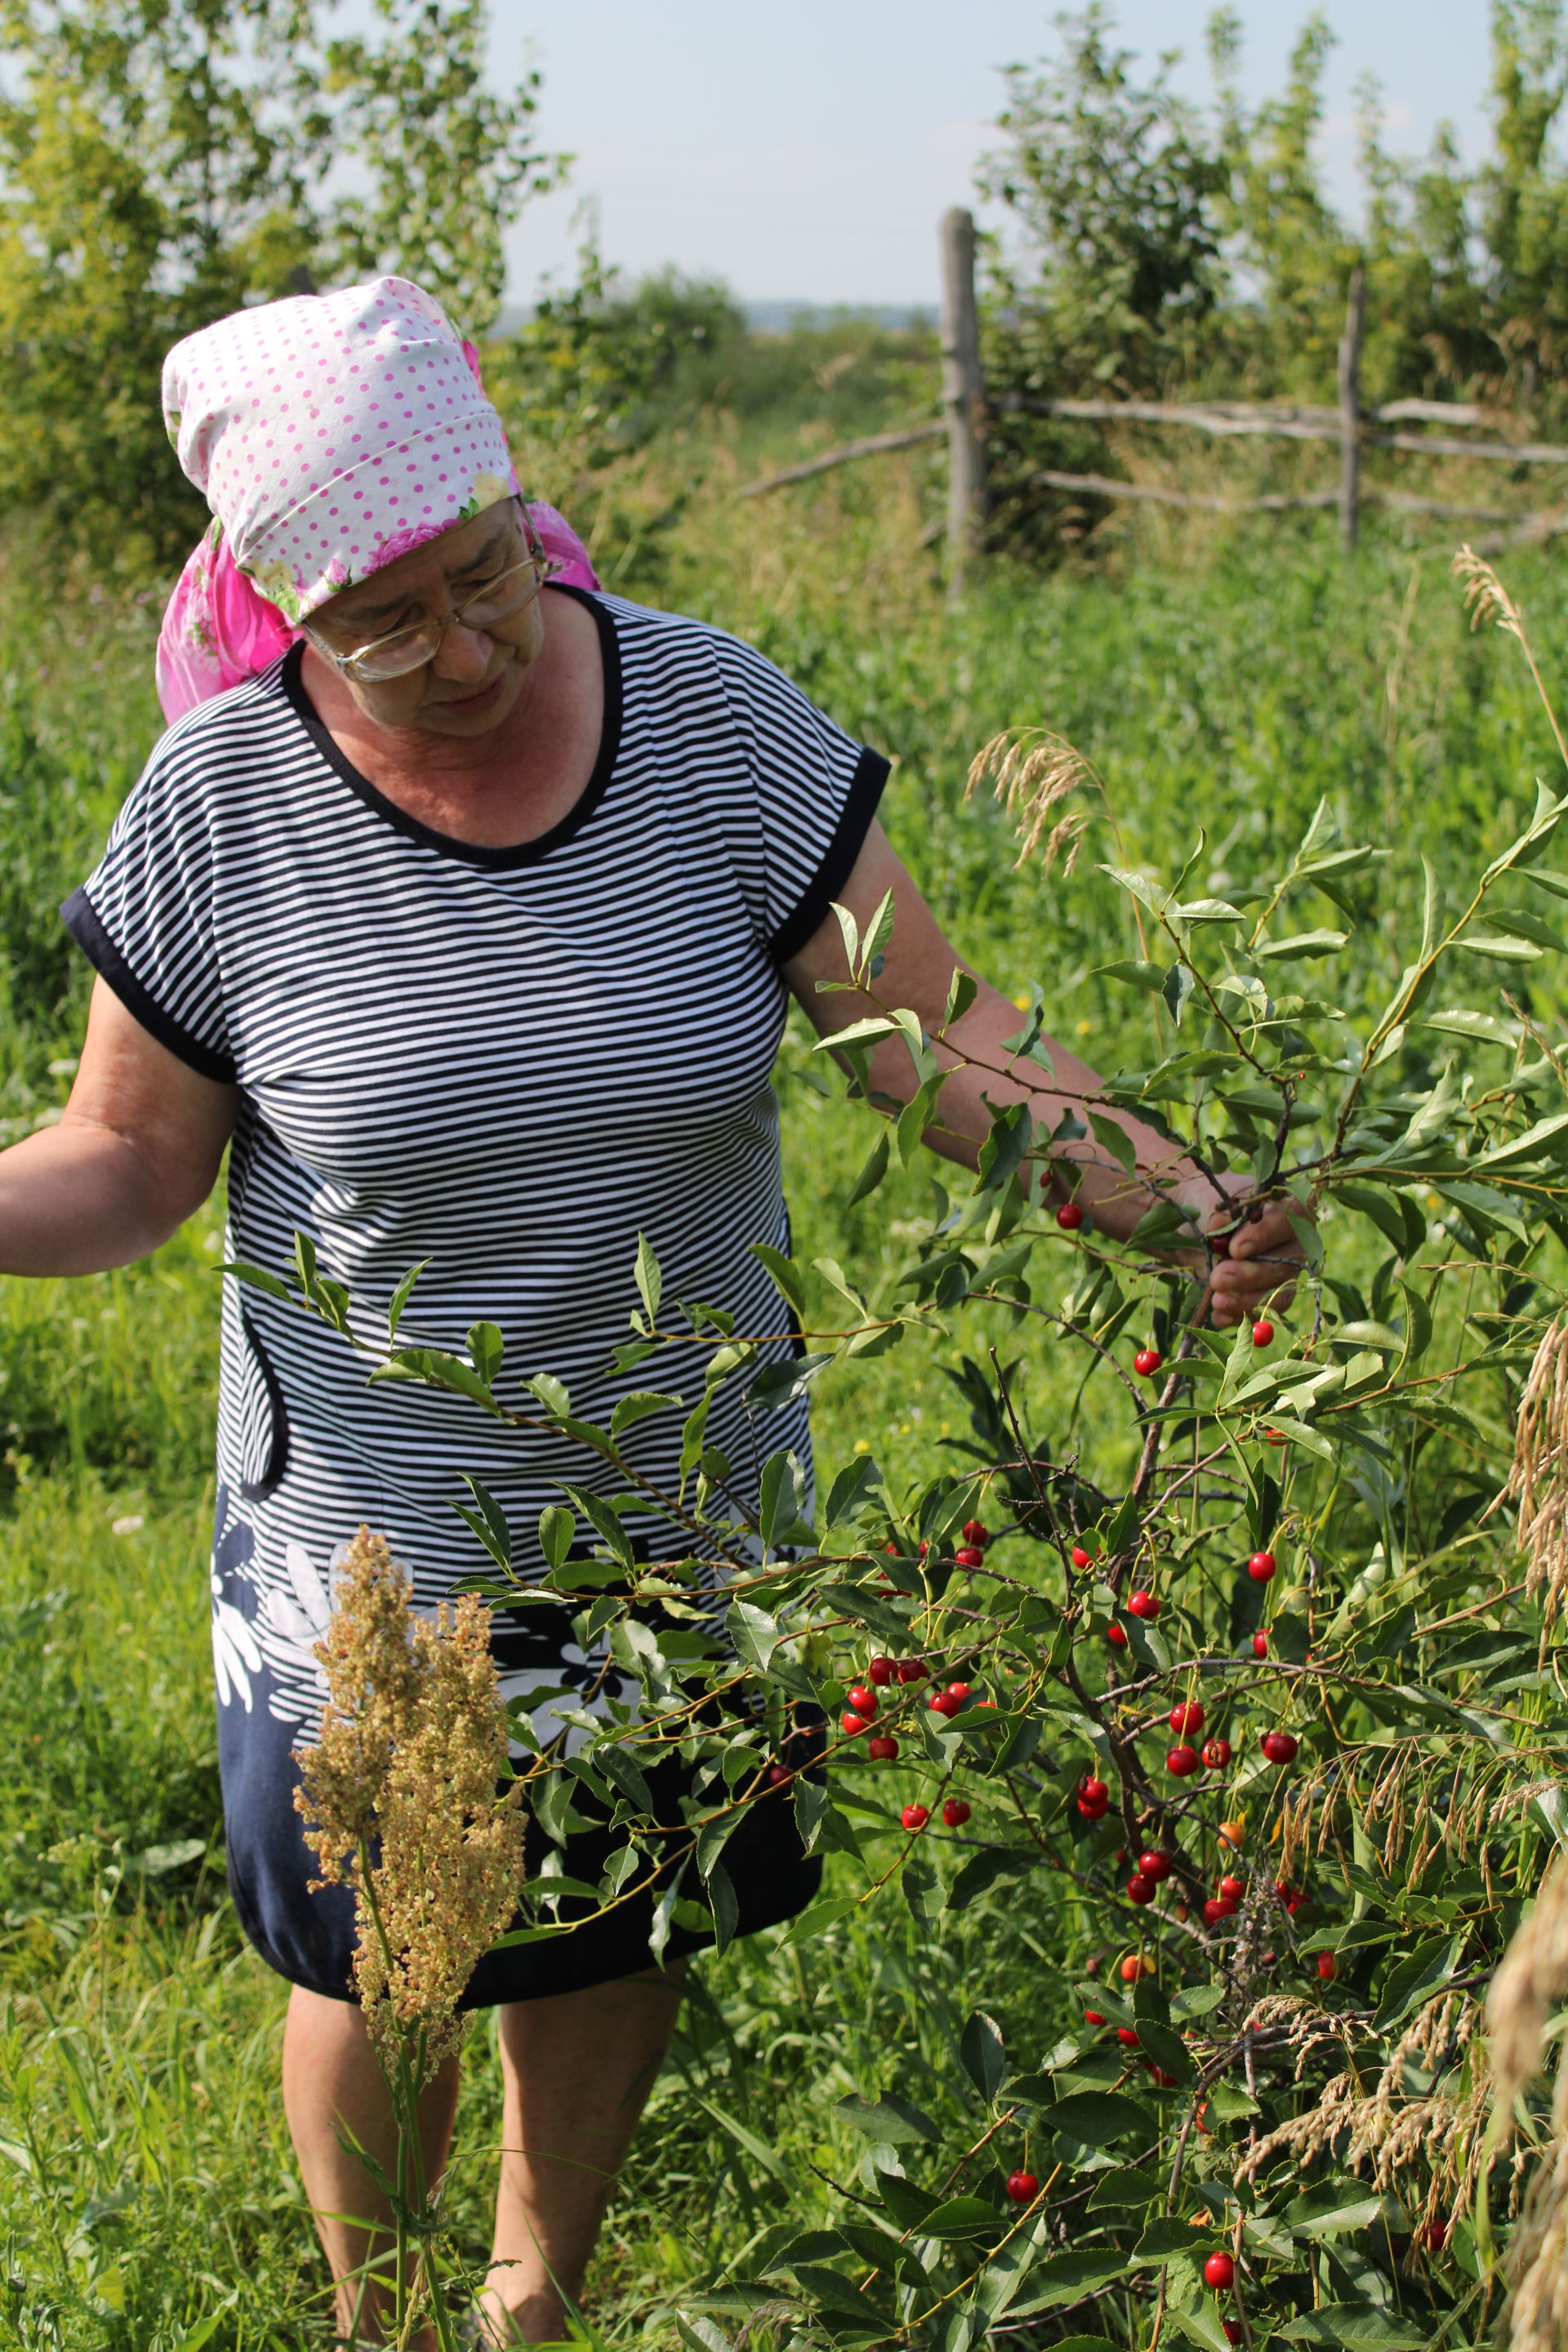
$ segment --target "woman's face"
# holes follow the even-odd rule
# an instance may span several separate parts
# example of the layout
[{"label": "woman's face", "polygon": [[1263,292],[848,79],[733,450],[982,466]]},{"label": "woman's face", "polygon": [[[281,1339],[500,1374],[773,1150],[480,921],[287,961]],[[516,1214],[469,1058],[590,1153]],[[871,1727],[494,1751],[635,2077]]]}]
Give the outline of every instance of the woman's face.
[{"label": "woman's face", "polygon": [[[537,595],[520,611],[481,631],[449,619],[435,656],[402,677],[371,681],[338,673],[360,710],[379,726],[460,738],[489,735],[514,709],[543,646],[544,624]],[[310,618],[310,632],[334,654],[346,656],[407,625],[452,615],[499,573],[527,557],[528,548],[516,500],[508,499],[438,535],[357,585],[342,590]]]}]

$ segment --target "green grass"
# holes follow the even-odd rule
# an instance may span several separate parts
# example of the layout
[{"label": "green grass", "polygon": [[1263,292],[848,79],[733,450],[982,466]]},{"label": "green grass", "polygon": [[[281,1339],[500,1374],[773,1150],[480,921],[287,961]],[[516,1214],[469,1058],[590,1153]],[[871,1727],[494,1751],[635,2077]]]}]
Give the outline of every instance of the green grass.
[{"label": "green grass", "polygon": [[[36,2352],[173,2352],[205,2315],[217,2352],[288,2352],[328,2341],[318,2274],[274,2091],[283,1989],[241,1944],[223,1888],[205,1604],[218,1222],[208,1211],[149,1265],[78,1283],[0,1284],[0,2343]],[[1208,834],[1196,871],[1206,887],[1279,856],[1326,793],[1355,836],[1390,846],[1355,967],[1334,979],[1361,1001],[1393,981],[1420,855],[1468,872],[1507,838],[1556,754],[1512,648],[1470,638],[1437,552],[1378,540],[1348,569],[1318,527],[1176,541],[1094,574],[998,575],[950,617],[920,541],[930,480],[914,460],[742,511],[706,493],[658,542],[658,592],[752,637],[851,729],[896,755],[889,825],[962,948],[1012,993],[1039,979],[1058,1032],[1110,1066],[1147,1059],[1151,1018],[1094,972],[1136,947],[1122,898],[1093,867],[1114,845],[1097,823],[1071,879],[1016,871],[1006,820],[963,795],[972,753],[1002,725],[1046,720],[1097,761],[1130,857],[1170,868]],[[936,1938],[906,1915],[783,1953],[750,1946],[706,1968],[607,2230],[595,2287],[597,2319],[618,2344],[670,2345],[678,2300],[779,2221],[815,2218],[738,2134],[753,2131],[825,2216],[862,2157],[830,2116],[836,2097],[902,2086],[942,2116],[961,2100],[954,2039],[978,2001],[1036,2063],[1054,1960],[1070,1925],[984,1898]],[[0,1076],[9,1137],[64,1098],[86,979],[59,950],[52,906],[79,877],[153,729],[147,612],[79,604],[40,621],[17,593],[0,610],[12,686],[0,721],[1,910],[12,974],[0,1005]],[[908,1172],[852,1210],[844,1205],[872,1138],[867,1121],[814,1090],[807,1040],[793,1032],[782,1068],[789,1183],[801,1258],[831,1254],[872,1282],[901,1255],[900,1225],[925,1207],[932,1171]],[[818,1453],[832,1465],[870,1433],[897,1477],[930,1474],[966,1409],[928,1351],[913,1349],[850,1368],[818,1393]],[[479,2033],[465,2093],[458,2195],[465,2239],[479,2250],[500,2092],[489,2038]],[[1076,1402],[1047,1346],[1001,1333],[1059,1443],[1100,1446],[1093,1385]],[[1546,555],[1511,564],[1548,667],[1568,648],[1568,594]],[[1533,1010],[1550,1023],[1561,1008],[1533,976]]]}]

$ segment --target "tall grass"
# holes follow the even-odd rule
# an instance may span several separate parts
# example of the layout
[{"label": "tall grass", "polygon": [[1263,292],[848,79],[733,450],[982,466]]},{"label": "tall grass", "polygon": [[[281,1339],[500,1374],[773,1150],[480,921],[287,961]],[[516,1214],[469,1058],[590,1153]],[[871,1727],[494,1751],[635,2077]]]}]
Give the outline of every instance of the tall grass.
[{"label": "tall grass", "polygon": [[[297,2352],[331,2336],[274,2085],[284,1990],[242,1945],[224,1891],[205,1608],[218,1212],[209,1210],[145,1266],[79,1283],[0,1284],[0,2342],[37,2352]],[[1407,892],[1419,854],[1468,868],[1514,832],[1551,748],[1524,684],[1468,638],[1435,550],[1385,532],[1349,567],[1315,521],[1249,536],[1207,524],[1146,559],[1033,577],[1000,567],[956,614],[945,610],[926,534],[934,484],[924,460],[897,461],[746,506],[731,501],[746,452],[718,432],[700,456],[651,452],[591,482],[564,450],[537,452],[540,486],[597,520],[603,568],[629,591],[703,613],[761,645],[847,726],[895,755],[888,824],[960,946],[1012,993],[1040,979],[1057,1030],[1110,1066],[1142,1058],[1147,1038],[1096,971],[1135,947],[1120,898],[1093,867],[1110,842],[1093,831],[1071,879],[1017,870],[1003,814],[963,795],[973,750],[1005,723],[1047,720],[1097,761],[1131,856],[1170,866],[1205,831],[1205,887],[1278,854],[1327,794],[1352,831],[1394,851],[1377,889],[1384,910]],[[984,1896],[934,1944],[913,1917],[775,1951],[770,1937],[705,1967],[608,2227],[592,2292],[599,2323],[617,2344],[669,2345],[679,2296],[783,2220],[783,2173],[814,2180],[825,2217],[861,2161],[829,2114],[842,2093],[905,2089],[937,2114],[961,2095],[953,2041],[981,1984],[1016,2047],[1033,2053],[1037,1990],[1063,1928]],[[6,1132],[23,1131],[63,1099],[86,984],[58,950],[51,906],[80,877],[153,729],[148,611],[75,601],[42,613],[16,566],[0,583],[8,690],[0,716],[1,912],[12,969],[0,1024]],[[808,1038],[796,1027],[782,1061],[788,1174],[801,1259],[830,1254],[874,1282],[931,1177],[910,1171],[855,1209],[846,1205],[870,1138],[816,1087]],[[817,1405],[820,1453],[841,1459],[874,1425],[898,1475],[937,1466],[965,1433],[965,1402],[929,1357],[913,1349],[849,1369]],[[464,2234],[479,2246],[500,2100],[493,2048],[480,2033],[468,2062],[457,2192]],[[1510,568],[1548,656],[1568,650],[1568,598],[1546,554]],[[1093,1450],[1093,1399],[1061,1389],[1058,1424]],[[1377,925],[1338,987],[1382,985]],[[1048,1347],[1013,1342],[1043,1394],[1058,1394]],[[1534,979],[1533,1011],[1552,1024],[1560,1009]]]}]

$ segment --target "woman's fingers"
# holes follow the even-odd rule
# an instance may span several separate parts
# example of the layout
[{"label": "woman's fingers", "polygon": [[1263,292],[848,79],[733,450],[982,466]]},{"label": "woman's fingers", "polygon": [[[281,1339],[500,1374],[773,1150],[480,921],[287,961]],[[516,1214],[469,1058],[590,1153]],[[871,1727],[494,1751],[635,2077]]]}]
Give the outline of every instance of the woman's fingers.
[{"label": "woman's fingers", "polygon": [[1268,1303],[1288,1307],[1304,1254],[1284,1207],[1269,1202],[1255,1216],[1243,1222],[1232,1234],[1226,1255],[1214,1265],[1208,1284],[1212,1320],[1218,1326],[1232,1326]]}]

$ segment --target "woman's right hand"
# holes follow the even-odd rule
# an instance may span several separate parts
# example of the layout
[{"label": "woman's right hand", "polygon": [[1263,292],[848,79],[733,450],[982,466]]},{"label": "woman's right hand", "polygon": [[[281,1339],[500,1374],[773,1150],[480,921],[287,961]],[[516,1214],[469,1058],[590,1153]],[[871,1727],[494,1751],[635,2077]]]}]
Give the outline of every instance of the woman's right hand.
[{"label": "woman's right hand", "polygon": [[0,1272],[33,1276],[84,1274],[127,1264],[159,1248],[211,1192],[237,1117],[239,1090],[202,1076],[151,1035],[100,978],[95,984],[81,1060],[68,1105],[59,1120],[0,1153]]}]

